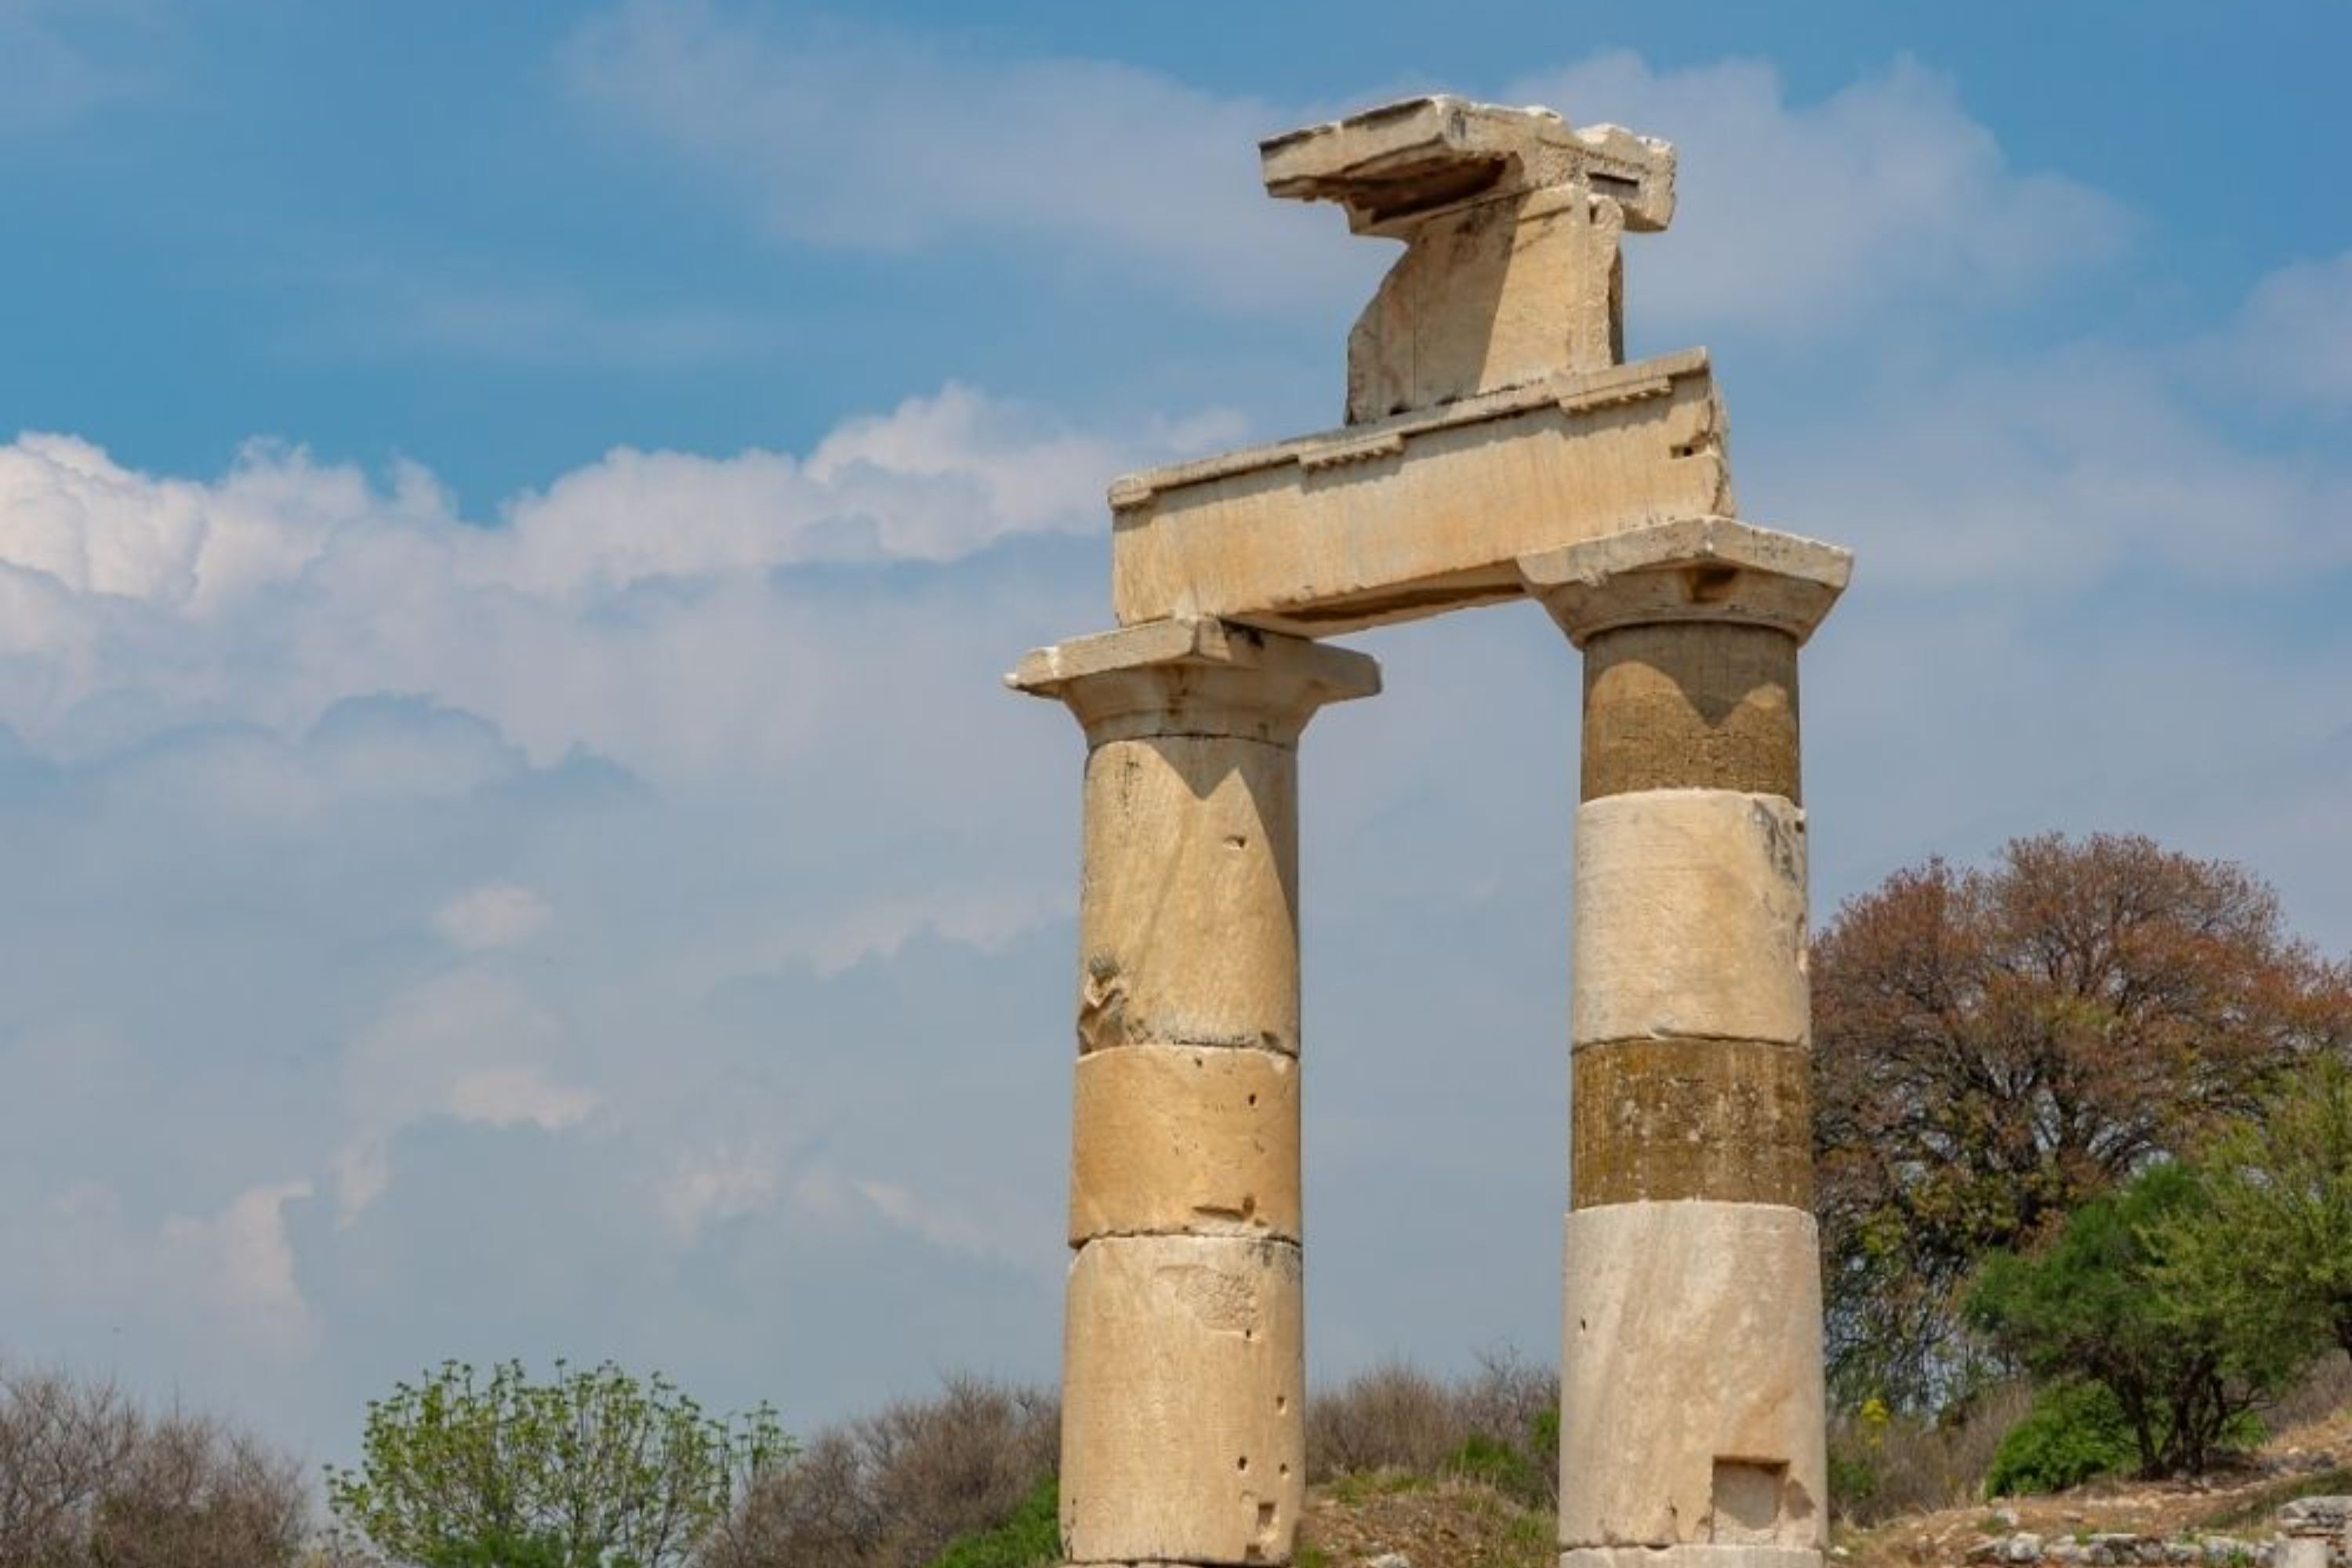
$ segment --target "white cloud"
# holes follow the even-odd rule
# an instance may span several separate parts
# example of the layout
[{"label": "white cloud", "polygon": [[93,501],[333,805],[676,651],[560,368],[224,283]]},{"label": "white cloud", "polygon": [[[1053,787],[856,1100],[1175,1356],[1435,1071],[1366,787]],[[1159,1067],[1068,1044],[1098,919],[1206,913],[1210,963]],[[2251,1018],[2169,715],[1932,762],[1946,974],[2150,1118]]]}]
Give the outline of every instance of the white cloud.
[{"label": "white cloud", "polygon": [[464,949],[479,951],[509,947],[527,942],[543,928],[552,914],[546,899],[530,888],[511,883],[489,883],[472,889],[444,904],[432,917],[433,928],[453,944]]},{"label": "white cloud", "polygon": [[509,502],[495,527],[463,521],[429,472],[404,463],[381,487],[350,466],[319,464],[299,449],[257,443],[216,482],[153,476],[126,468],[81,437],[28,434],[0,448],[0,721],[46,748],[101,749],[190,720],[249,721],[280,732],[305,727],[348,697],[409,693],[488,718],[542,762],[585,745],[656,777],[727,771],[796,754],[816,706],[840,608],[773,579],[778,571],[831,563],[956,561],[1023,534],[1097,532],[1108,525],[1101,491],[1113,474],[1239,437],[1233,416],[1213,414],[1117,433],[1091,429],[952,384],[881,415],[849,419],[805,457],[754,449],[729,458],[623,448]]},{"label": "white cloud", "polygon": [[1777,69],[1763,61],[1728,61],[1661,72],[1630,53],[1612,53],[1514,82],[1509,99],[1555,106],[1575,121],[1610,121],[1670,138],[1679,150],[1677,216],[1668,233],[1628,241],[1628,308],[1675,335],[1702,328],[1790,336],[1839,331],[1897,303],[1916,312],[1930,300],[1998,297],[2112,258],[2129,231],[2124,209],[2105,195],[2062,175],[2011,170],[1991,131],[1968,114],[1951,80],[1906,59],[1869,74],[1816,103],[1789,103]]},{"label": "white cloud", "polygon": [[782,1174],[774,1155],[759,1144],[736,1144],[721,1141],[717,1146],[680,1159],[661,1187],[661,1206],[676,1236],[680,1241],[691,1241],[706,1224],[752,1215],[770,1206],[783,1189]]},{"label": "white cloud", "polygon": [[1381,253],[1338,240],[1333,221],[1313,222],[1261,194],[1255,144],[1318,114],[1201,91],[1150,70],[1099,60],[985,58],[924,37],[836,23],[783,27],[700,0],[631,0],[583,26],[563,53],[563,70],[581,100],[673,148],[719,184],[746,197],[768,229],[781,237],[856,248],[901,248],[962,233],[1102,250],[1165,281],[1233,303],[1280,308],[1367,275]]},{"label": "white cloud", "polygon": [[[784,238],[851,247],[895,249],[975,235],[1095,250],[1151,272],[1155,284],[1271,310],[1369,291],[1393,250],[1348,237],[1332,213],[1307,214],[1263,195],[1254,153],[1257,140],[1353,106],[1275,104],[1208,93],[1129,66],[1076,58],[987,58],[917,36],[836,24],[783,28],[710,0],[628,0],[581,27],[563,54],[563,70],[583,100],[677,153]],[[1999,297],[2112,258],[2130,226],[2117,203],[2063,175],[2011,170],[1990,130],[1966,111],[1950,79],[1901,58],[1817,102],[1790,103],[1771,65],[1737,60],[1663,71],[1619,51],[1516,78],[1498,93],[1455,86],[1469,95],[1556,107],[1579,122],[1612,121],[1673,139],[1682,151],[1680,210],[1672,234],[1633,241],[1630,288],[1638,317],[1677,333],[1711,326],[1780,334],[1817,334],[1901,300]]]},{"label": "white cloud", "polygon": [[2126,574],[2180,577],[2236,589],[2284,585],[2352,563],[2352,470],[2308,454],[2262,449],[2236,439],[2200,411],[2195,381],[2176,374],[2171,356],[2081,347],[1979,364],[1822,410],[1773,450],[1748,461],[1745,497],[1764,499],[1759,519],[1855,546],[1864,580],[1928,588],[1990,587],[2046,600]]},{"label": "white cloud", "polygon": [[514,980],[470,966],[434,977],[406,989],[344,1052],[341,1077],[347,1135],[332,1160],[341,1224],[349,1225],[383,1196],[393,1180],[390,1149],[394,1135],[420,1120],[436,1115],[491,1127],[528,1124],[552,1131],[579,1123],[602,1103],[593,1089],[555,1081],[552,1062],[565,1054],[567,1028],[560,1016]]},{"label": "white cloud", "polygon": [[51,1193],[30,1227],[20,1215],[12,1228],[19,1247],[29,1246],[43,1295],[68,1310],[101,1314],[118,1323],[140,1314],[147,1302],[170,1302],[173,1321],[194,1341],[226,1344],[269,1363],[299,1363],[315,1348],[319,1328],[314,1309],[303,1292],[286,1221],[288,1206],[311,1196],[311,1183],[299,1178],[245,1187],[210,1214],[172,1213],[154,1224],[134,1218],[119,1190],[107,1181],[85,1176]]},{"label": "white cloud", "polygon": [[125,31],[135,33],[152,6],[143,0],[0,0],[0,136],[53,131],[111,104],[136,98],[152,89],[152,76],[121,47]]},{"label": "white cloud", "polygon": [[2352,407],[2352,250],[2327,258],[2297,262],[2275,270],[2260,282],[2225,334],[2203,346],[2202,361],[2227,371],[2232,383],[2253,390],[2265,405],[2311,407],[2332,412]]},{"label": "white cloud", "polygon": [[193,1275],[199,1289],[214,1297],[224,1317],[247,1338],[289,1351],[306,1351],[316,1331],[311,1310],[299,1288],[295,1256],[285,1227],[286,1205],[311,1196],[312,1185],[306,1178],[246,1189],[214,1217],[174,1217],[163,1226],[162,1242],[169,1272]]}]

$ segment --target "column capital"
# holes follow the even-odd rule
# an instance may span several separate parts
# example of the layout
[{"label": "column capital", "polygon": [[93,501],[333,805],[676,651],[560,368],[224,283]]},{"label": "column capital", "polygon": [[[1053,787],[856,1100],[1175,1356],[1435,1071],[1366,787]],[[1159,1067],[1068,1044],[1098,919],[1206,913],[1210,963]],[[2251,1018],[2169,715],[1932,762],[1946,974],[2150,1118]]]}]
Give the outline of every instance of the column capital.
[{"label": "column capital", "polygon": [[1809,637],[1851,579],[1851,551],[1717,515],[1656,523],[1517,560],[1525,585],[1580,648],[1594,635],[1623,626],[1680,622],[1712,622],[1764,626],[1787,633],[1801,644]]},{"label": "column capital", "polygon": [[1362,653],[1211,617],[1178,617],[1090,635],[1033,650],[1003,679],[1011,689],[1065,701],[1085,727],[1089,742],[1180,734],[1215,735],[1292,744],[1309,718],[1325,703],[1374,695],[1381,689],[1378,663]]}]

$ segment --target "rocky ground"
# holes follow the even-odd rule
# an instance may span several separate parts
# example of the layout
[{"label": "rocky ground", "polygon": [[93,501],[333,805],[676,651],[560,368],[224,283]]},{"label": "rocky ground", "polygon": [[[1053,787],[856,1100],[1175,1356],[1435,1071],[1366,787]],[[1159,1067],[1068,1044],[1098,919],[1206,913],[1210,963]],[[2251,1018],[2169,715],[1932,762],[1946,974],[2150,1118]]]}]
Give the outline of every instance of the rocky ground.
[{"label": "rocky ground", "polygon": [[2011,1499],[1910,1516],[1865,1531],[1837,1531],[1836,1545],[1857,1568],[1933,1568],[1993,1563],[2229,1564],[2268,1560],[2280,1509],[2298,1497],[2352,1493],[2352,1407],[2284,1431],[2248,1461],[2194,1481],[2105,1481],[2051,1497]]},{"label": "rocky ground", "polygon": [[1312,1491],[1302,1524],[1297,1568],[1550,1568],[1556,1561],[1551,1515],[1526,1510],[1484,1483],[1466,1479],[1429,1480],[1399,1473],[1384,1472],[1368,1476],[1349,1476]]},{"label": "rocky ground", "polygon": [[[1966,1568],[1971,1564],[2163,1564],[2174,1568],[2239,1568],[2269,1562],[2280,1509],[2301,1496],[2352,1493],[2352,1406],[2288,1430],[2245,1463],[2195,1482],[2104,1482],[2053,1497],[2006,1500],[1909,1516],[1864,1531],[1838,1529],[1832,1562],[1853,1568]],[[1555,1560],[1549,1515],[1525,1509],[1481,1482],[1384,1474],[1344,1478],[1310,1493],[1297,1568],[1549,1568]]]}]

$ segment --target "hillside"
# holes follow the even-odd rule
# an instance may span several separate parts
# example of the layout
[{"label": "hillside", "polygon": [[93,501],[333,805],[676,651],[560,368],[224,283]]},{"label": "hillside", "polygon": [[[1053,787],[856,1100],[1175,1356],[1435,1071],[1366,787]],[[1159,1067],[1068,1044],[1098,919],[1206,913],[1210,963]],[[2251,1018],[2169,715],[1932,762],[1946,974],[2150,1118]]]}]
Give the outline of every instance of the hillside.
[{"label": "hillside", "polygon": [[[1855,1568],[1953,1568],[1973,1563],[2203,1563],[2219,1567],[2263,1560],[2280,1507],[2301,1496],[2352,1493],[2352,1405],[2290,1427],[2238,1467],[2196,1481],[2103,1482],[2049,1497],[2013,1499],[1908,1515],[1865,1531],[1838,1530],[1832,1559]],[[1554,1561],[1549,1516],[1526,1509],[1483,1482],[1461,1479],[1432,1480],[1395,1470],[1345,1477],[1312,1491],[1301,1531],[1298,1568],[1542,1568]]]}]

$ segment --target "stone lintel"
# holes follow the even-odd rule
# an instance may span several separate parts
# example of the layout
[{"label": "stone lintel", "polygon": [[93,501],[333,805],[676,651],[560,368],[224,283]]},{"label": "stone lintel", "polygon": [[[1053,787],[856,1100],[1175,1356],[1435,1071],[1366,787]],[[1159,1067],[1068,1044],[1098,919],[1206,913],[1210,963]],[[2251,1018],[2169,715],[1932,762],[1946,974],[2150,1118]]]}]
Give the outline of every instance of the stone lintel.
[{"label": "stone lintel", "polygon": [[1123,625],[1206,615],[1303,636],[1325,636],[1519,596],[1528,589],[1519,561],[1600,537],[1681,517],[1729,514],[1736,509],[1724,453],[1727,424],[1705,351],[1692,350],[1626,364],[1568,373],[1357,426],[1122,477],[1111,485],[1114,612]]},{"label": "stone lintel", "polygon": [[1260,143],[1263,178],[1268,194],[1282,198],[1336,201],[1345,206],[1354,232],[1388,235],[1454,205],[1574,182],[1586,183],[1623,207],[1628,229],[1663,230],[1673,217],[1675,155],[1670,144],[1608,124],[1575,129],[1550,110],[1476,103],[1446,94],[1407,100],[1266,139]]},{"label": "stone lintel", "polygon": [[1846,549],[1742,522],[1729,516],[1684,517],[1521,557],[1517,565],[1529,593],[1537,596],[1578,647],[1597,633],[1626,626],[1681,622],[1723,621],[1773,626],[1804,642],[1850,581],[1853,555]]}]

